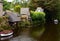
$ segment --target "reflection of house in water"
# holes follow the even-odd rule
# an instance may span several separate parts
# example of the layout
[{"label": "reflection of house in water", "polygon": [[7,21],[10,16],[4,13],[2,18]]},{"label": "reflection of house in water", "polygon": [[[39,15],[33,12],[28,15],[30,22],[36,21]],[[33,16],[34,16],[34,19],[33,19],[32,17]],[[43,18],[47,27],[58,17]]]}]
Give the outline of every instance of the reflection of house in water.
[{"label": "reflection of house in water", "polygon": [[9,39],[13,37],[13,35],[9,35],[11,36],[1,37],[0,38],[2,40],[4,40]]},{"label": "reflection of house in water", "polygon": [[20,13],[22,21],[23,20],[27,20],[31,17],[30,16],[29,8],[21,8]]}]

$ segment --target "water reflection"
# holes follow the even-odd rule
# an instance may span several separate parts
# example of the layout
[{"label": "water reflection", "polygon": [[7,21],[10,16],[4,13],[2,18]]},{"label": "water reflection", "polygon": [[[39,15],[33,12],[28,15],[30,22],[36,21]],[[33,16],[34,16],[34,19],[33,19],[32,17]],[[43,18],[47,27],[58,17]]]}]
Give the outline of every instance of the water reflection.
[{"label": "water reflection", "polygon": [[24,35],[20,35],[20,36],[10,39],[10,41],[37,41],[31,37]]},{"label": "water reflection", "polygon": [[9,39],[13,37],[13,35],[12,35],[5,37],[1,37],[0,39],[1,41],[4,40]]},{"label": "water reflection", "polygon": [[[47,24],[44,26],[40,26],[36,28],[37,27],[34,27],[30,29],[25,29],[25,28],[21,31],[15,31],[14,34],[15,32],[14,37],[12,35],[13,38],[10,37],[12,36],[8,37],[7,36],[7,40],[6,38],[1,38],[1,40],[8,41],[35,41],[39,40],[37,41],[58,41],[58,39],[60,36],[60,23],[59,26],[54,24]],[[36,38],[35,39],[31,37],[30,36],[31,34],[30,34],[32,31],[32,35],[34,37],[37,37],[37,39],[38,40],[35,40]]]}]

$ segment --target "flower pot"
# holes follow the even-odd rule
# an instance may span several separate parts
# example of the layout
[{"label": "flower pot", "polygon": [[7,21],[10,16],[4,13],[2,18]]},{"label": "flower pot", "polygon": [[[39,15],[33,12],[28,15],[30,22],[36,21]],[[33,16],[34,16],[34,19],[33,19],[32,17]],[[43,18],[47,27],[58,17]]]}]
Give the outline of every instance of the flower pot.
[{"label": "flower pot", "polygon": [[11,30],[5,30],[0,32],[0,36],[9,36],[13,34],[13,31]]}]

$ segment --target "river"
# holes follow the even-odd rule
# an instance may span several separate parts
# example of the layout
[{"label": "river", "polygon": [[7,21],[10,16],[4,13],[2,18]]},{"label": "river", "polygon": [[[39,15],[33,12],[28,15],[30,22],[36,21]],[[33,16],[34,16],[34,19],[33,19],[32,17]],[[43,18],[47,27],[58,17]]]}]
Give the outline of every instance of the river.
[{"label": "river", "polygon": [[[19,30],[19,32],[15,32],[14,35],[13,35],[6,37],[0,37],[1,41],[60,41],[60,28],[58,23],[58,25],[56,24],[45,24],[44,29],[45,27],[45,29],[42,35],[40,36],[38,36],[40,37],[36,39],[30,36],[30,33],[28,32],[32,31],[28,28],[25,29],[20,32]],[[38,27],[34,28],[36,29]],[[37,29],[37,30],[38,30],[39,29]],[[5,39],[4,40],[4,38],[5,38]]]}]

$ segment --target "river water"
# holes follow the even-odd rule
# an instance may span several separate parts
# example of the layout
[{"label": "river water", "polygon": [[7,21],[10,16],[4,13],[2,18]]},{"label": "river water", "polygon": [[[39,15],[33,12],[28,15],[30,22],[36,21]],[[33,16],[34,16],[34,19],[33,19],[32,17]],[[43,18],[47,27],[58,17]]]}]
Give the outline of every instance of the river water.
[{"label": "river water", "polygon": [[[58,25],[56,24],[45,24],[45,28],[44,26],[45,30],[44,33],[37,39],[34,38],[30,36],[30,35],[29,31],[32,31],[28,29],[28,30],[19,32],[16,32],[15,35],[12,35],[8,37],[2,37],[0,38],[1,40],[0,41],[60,41],[60,27],[58,23]],[[4,40],[4,38],[5,38],[5,39]]]}]

